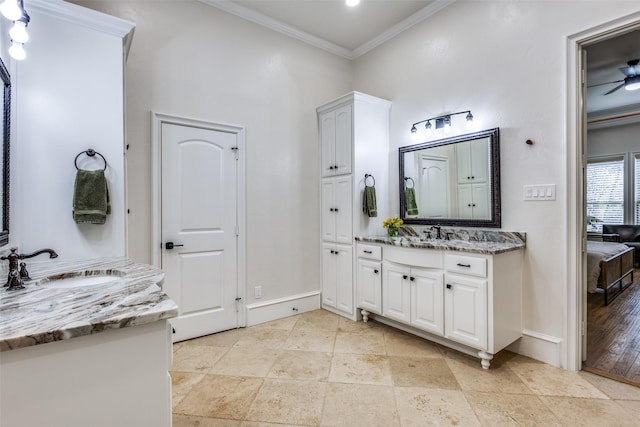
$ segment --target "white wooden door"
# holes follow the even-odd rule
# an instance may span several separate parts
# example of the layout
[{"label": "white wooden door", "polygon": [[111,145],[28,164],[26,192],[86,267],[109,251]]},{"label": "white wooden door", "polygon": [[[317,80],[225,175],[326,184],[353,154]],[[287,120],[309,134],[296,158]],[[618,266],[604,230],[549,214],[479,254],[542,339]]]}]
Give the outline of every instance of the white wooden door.
[{"label": "white wooden door", "polygon": [[328,306],[335,308],[337,307],[337,279],[336,268],[337,262],[336,258],[338,254],[335,244],[329,243],[323,243],[322,248],[322,304]]},{"label": "white wooden door", "polygon": [[357,263],[358,267],[358,306],[370,312],[380,314],[382,313],[381,300],[381,276],[381,262],[363,259],[359,259]]},{"label": "white wooden door", "polygon": [[352,207],[353,203],[352,192],[352,176],[335,177],[335,205],[336,229],[335,234],[337,243],[349,244],[353,244],[353,222]]},{"label": "white wooden door", "polygon": [[334,173],[337,175],[349,174],[352,170],[352,143],[353,139],[352,120],[352,105],[348,105],[335,110],[335,168]]},{"label": "white wooden door", "polygon": [[335,251],[336,265],[335,263],[336,281],[336,290],[337,304],[336,308],[348,314],[353,314],[354,306],[354,292],[353,269],[353,247],[344,245],[336,245]]},{"label": "white wooden door", "polygon": [[335,175],[335,159],[336,155],[335,150],[336,149],[335,142],[336,137],[335,126],[335,111],[330,111],[321,115],[319,121],[320,130],[321,150],[322,176],[326,177]]},{"label": "white wooden door", "polygon": [[424,156],[421,159],[421,169],[419,203],[420,203],[419,210],[421,217],[432,218],[447,218],[450,216],[449,211],[449,173],[448,160],[444,158],[439,158]]},{"label": "white wooden door", "polygon": [[170,320],[175,330],[174,341],[178,341],[238,327],[238,311],[237,220],[237,134],[177,124],[162,123],[161,133],[162,197],[162,250],[161,261],[165,276],[163,289],[179,305],[179,316]]},{"label": "white wooden door", "polygon": [[411,269],[411,324],[419,328],[440,335],[444,335],[444,311],[443,288],[443,274],[419,269]]},{"label": "white wooden door", "polygon": [[446,275],[445,280],[445,337],[481,350],[487,350],[488,325],[487,312],[487,281],[456,275]]},{"label": "white wooden door", "polygon": [[334,178],[326,178],[322,180],[321,187],[321,201],[322,239],[323,241],[336,242],[336,224],[338,212],[335,211],[336,207],[335,201],[336,199],[336,182]]}]

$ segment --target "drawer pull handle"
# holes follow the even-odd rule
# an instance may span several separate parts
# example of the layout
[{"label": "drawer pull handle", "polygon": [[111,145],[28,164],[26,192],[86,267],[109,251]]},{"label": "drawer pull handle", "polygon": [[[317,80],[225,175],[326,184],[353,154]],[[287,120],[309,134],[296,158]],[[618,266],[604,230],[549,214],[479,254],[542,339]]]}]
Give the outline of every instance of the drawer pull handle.
[{"label": "drawer pull handle", "polygon": [[374,274],[378,274],[379,272],[379,270],[375,269],[374,270]]},{"label": "drawer pull handle", "polygon": [[469,264],[465,264],[457,263],[457,266],[466,268],[470,268],[472,266]]},{"label": "drawer pull handle", "polygon": [[372,251],[366,250],[362,251],[367,254],[372,254]]},{"label": "drawer pull handle", "polygon": [[452,287],[452,285],[450,284],[446,284],[446,288],[449,289],[453,288]]}]

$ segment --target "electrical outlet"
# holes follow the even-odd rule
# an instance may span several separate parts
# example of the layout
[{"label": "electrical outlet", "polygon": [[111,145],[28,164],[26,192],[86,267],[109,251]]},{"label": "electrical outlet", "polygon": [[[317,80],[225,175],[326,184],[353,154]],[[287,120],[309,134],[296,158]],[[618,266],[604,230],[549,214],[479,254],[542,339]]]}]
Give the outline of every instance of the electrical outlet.
[{"label": "electrical outlet", "polygon": [[254,298],[256,299],[260,299],[262,296],[262,286],[255,286],[254,289]]}]

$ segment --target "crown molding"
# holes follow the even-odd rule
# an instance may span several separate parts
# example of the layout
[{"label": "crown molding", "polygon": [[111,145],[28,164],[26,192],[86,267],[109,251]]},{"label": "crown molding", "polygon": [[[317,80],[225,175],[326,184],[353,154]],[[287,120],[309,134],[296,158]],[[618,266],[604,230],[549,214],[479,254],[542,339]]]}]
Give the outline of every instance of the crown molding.
[{"label": "crown molding", "polygon": [[100,12],[60,0],[28,0],[25,4],[25,8],[27,12],[34,11],[51,16],[62,21],[78,25],[107,34],[117,37],[122,38],[125,57],[125,59],[128,55],[135,28],[135,24],[131,22]]},{"label": "crown molding", "polygon": [[199,0],[199,1],[234,15],[311,45],[338,56],[351,60],[355,59],[380,45],[420,22],[426,19],[457,0],[436,0],[424,8],[416,12],[382,33],[353,50],[346,49],[333,43],[298,29],[254,10],[250,9],[228,0]]}]

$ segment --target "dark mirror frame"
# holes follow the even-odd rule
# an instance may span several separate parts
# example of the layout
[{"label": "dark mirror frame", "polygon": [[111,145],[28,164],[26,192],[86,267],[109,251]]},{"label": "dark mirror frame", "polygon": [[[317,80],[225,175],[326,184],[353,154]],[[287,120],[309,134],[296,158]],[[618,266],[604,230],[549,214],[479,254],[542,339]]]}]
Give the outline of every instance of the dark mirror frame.
[{"label": "dark mirror frame", "polygon": [[11,122],[10,118],[11,114],[11,82],[10,75],[2,59],[0,57],[0,77],[3,83],[3,108],[2,117],[3,123],[2,146],[3,156],[0,173],[2,174],[2,207],[1,218],[2,224],[0,232],[0,246],[8,245],[9,239],[9,222],[10,200],[10,127]]},{"label": "dark mirror frame", "polygon": [[[426,142],[399,148],[399,183],[400,217],[405,224],[432,225],[441,225],[467,227],[476,227],[501,228],[500,168],[499,128],[495,128],[434,141]],[[405,192],[404,185],[404,158],[405,153],[472,140],[485,138],[490,137],[491,181],[491,218],[487,220],[471,219],[445,218],[434,219],[420,218],[407,218],[405,214],[406,210]]]}]

